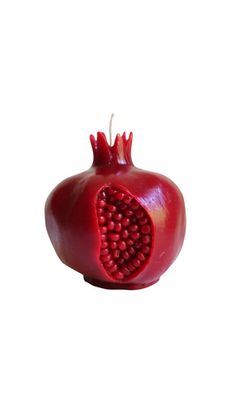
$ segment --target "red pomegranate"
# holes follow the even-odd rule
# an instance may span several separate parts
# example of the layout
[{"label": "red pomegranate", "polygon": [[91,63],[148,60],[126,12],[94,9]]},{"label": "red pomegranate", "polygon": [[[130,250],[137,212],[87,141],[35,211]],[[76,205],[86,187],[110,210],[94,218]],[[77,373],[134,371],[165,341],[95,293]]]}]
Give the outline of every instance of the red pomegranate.
[{"label": "red pomegranate", "polygon": [[155,173],[142,170],[134,166],[131,157],[132,132],[127,140],[125,134],[117,135],[113,146],[109,145],[104,133],[98,132],[96,140],[91,134],[90,139],[94,155],[94,160],[90,169],[80,174],[70,177],[62,182],[52,191],[47,200],[45,208],[46,225],[49,236],[57,254],[64,263],[84,275],[84,279],[94,285],[106,288],[119,289],[138,289],[154,284],[173,262],[177,256],[182,246],[185,233],[185,209],[183,197],[177,186],[166,177]]}]

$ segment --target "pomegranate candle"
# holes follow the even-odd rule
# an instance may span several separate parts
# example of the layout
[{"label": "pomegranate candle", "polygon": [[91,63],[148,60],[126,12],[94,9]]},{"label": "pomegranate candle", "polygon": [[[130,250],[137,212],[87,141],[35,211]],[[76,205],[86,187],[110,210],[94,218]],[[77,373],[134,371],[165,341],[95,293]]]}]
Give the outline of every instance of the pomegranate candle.
[{"label": "pomegranate candle", "polygon": [[159,174],[137,168],[133,164],[131,156],[132,132],[129,136],[117,134],[114,144],[108,143],[104,133],[98,132],[96,139],[92,134],[90,138],[94,156],[93,165],[86,171],[68,178],[61,182],[51,193],[46,202],[45,211],[47,231],[56,252],[62,262],[82,274],[87,282],[97,286],[113,289],[139,289],[154,284],[173,262],[179,253],[183,243],[185,232],[185,209],[183,197],[177,186],[168,178]]}]

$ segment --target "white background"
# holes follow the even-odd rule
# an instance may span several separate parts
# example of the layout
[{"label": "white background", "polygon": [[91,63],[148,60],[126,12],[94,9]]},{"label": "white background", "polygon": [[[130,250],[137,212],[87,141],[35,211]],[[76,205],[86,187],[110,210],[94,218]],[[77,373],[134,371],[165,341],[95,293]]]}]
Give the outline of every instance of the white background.
[{"label": "white background", "polygon": [[[147,419],[235,418],[234,309],[235,274],[234,263],[235,208],[234,201],[234,166],[235,58],[234,1],[191,1],[88,1],[20,1],[2,0],[0,8],[0,54],[1,213],[0,224],[1,268],[0,319],[1,325],[0,415],[2,419],[14,418],[99,419],[142,418]],[[113,133],[134,130],[133,159],[137,166],[162,173],[173,179],[183,191],[186,200],[188,224],[186,240],[179,258],[155,286],[139,291],[110,291],[96,288],[84,282],[82,276],[61,263],[54,252],[44,227],[44,202],[51,189],[64,178],[90,167],[92,156],[88,136],[98,130],[107,131],[111,112],[115,113]]]}]

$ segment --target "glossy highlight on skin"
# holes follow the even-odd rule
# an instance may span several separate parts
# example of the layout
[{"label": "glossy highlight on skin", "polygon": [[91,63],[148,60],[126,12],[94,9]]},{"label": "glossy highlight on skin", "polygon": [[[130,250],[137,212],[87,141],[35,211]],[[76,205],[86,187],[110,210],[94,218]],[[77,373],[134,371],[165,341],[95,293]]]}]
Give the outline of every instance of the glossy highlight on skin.
[{"label": "glossy highlight on skin", "polygon": [[127,138],[125,133],[117,135],[113,145],[109,144],[104,133],[98,131],[96,139],[92,134],[90,139],[94,157],[92,165],[87,171],[67,178],[54,188],[46,201],[45,210],[46,227],[53,246],[57,254],[63,263],[82,274],[85,280],[95,286],[111,289],[124,289],[133,290],[147,287],[154,284],[175,260],[181,249],[185,237],[186,219],[184,201],[183,196],[178,187],[168,178],[160,174],[140,169],[134,166],[131,156],[132,132]]}]

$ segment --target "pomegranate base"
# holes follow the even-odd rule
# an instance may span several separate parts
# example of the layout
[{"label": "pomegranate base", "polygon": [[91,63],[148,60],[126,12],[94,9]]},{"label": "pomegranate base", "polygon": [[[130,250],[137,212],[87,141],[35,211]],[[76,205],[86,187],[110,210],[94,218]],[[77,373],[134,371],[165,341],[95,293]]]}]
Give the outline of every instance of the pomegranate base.
[{"label": "pomegranate base", "polygon": [[160,277],[148,283],[138,284],[122,283],[108,282],[97,279],[84,276],[84,280],[94,286],[103,288],[108,289],[118,289],[135,290],[145,288],[150,286],[154,284],[159,281]]}]

